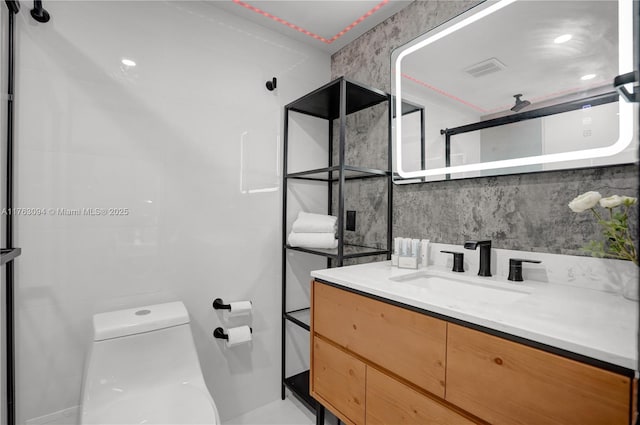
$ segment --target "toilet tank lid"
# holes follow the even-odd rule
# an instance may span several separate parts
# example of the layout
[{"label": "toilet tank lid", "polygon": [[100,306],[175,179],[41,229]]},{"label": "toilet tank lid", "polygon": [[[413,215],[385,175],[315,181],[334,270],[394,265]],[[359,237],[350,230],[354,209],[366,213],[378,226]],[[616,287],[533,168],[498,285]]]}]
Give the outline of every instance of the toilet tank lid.
[{"label": "toilet tank lid", "polygon": [[142,333],[184,324],[189,323],[189,315],[183,303],[181,301],[140,307],[116,311],[96,314],[93,317],[94,341],[99,341]]}]

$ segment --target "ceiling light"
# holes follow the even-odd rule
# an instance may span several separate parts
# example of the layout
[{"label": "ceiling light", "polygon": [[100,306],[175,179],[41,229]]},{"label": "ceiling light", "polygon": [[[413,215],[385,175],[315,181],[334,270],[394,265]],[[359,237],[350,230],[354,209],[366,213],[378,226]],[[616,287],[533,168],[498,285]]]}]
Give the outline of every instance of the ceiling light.
[{"label": "ceiling light", "polygon": [[131,67],[135,67],[136,66],[136,62],[130,59],[124,58],[121,61],[121,62],[123,65]]},{"label": "ceiling light", "polygon": [[588,74],[581,77],[581,80],[585,81],[590,80],[596,77],[596,74]]},{"label": "ceiling light", "polygon": [[570,34],[565,34],[557,37],[553,40],[555,44],[561,44],[566,42],[572,39],[572,35]]}]

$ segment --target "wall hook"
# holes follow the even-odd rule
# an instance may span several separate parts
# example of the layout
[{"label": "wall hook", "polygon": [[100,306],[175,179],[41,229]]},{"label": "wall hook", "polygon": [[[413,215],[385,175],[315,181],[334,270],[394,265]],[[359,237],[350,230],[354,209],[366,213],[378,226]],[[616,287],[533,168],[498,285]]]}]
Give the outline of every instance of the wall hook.
[{"label": "wall hook", "polygon": [[43,8],[42,4],[42,0],[34,0],[34,7],[31,11],[31,16],[37,21],[41,23],[45,23],[49,21],[50,20],[50,16],[48,12]]},{"label": "wall hook", "polygon": [[272,91],[276,89],[277,87],[277,81],[276,77],[273,77],[271,81],[267,81],[266,84],[266,88],[270,91]]}]

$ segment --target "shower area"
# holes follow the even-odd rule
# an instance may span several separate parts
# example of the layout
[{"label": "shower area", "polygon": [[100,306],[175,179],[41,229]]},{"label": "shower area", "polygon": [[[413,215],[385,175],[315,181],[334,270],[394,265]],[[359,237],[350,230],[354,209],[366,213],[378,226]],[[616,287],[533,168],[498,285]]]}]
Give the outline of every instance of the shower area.
[{"label": "shower area", "polygon": [[[280,161],[284,105],[330,80],[330,55],[218,9],[213,2],[181,1],[7,1],[0,3],[2,155],[2,248],[21,247],[21,255],[2,265],[2,382],[2,424],[77,424],[85,360],[92,336],[92,317],[95,313],[179,300],[187,307],[205,381],[224,421],[280,398]],[[216,299],[253,301],[252,345],[229,351],[212,333],[221,320],[211,303]],[[277,88],[269,91],[264,84],[277,76]]]}]

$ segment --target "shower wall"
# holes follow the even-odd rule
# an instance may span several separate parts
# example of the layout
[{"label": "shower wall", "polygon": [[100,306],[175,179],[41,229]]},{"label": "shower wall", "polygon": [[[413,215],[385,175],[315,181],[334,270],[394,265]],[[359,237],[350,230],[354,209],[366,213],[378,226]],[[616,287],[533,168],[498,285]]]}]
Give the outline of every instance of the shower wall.
[{"label": "shower wall", "polygon": [[[280,398],[280,159],[283,105],[330,80],[330,56],[201,2],[98,1],[50,1],[45,4],[53,19],[48,24],[35,24],[24,7],[18,17],[16,207],[36,209],[16,217],[16,238],[24,253],[17,262],[17,415],[18,423],[73,422],[80,402],[83,367],[91,337],[91,316],[98,312],[177,300],[184,301],[190,314],[192,328],[205,379],[224,420]],[[218,325],[228,326],[210,304],[217,296],[229,301],[245,299],[253,300],[253,344],[228,350],[210,334]],[[278,77],[278,90],[266,91],[265,80]],[[123,57],[136,61],[136,67],[121,64]]]}]

